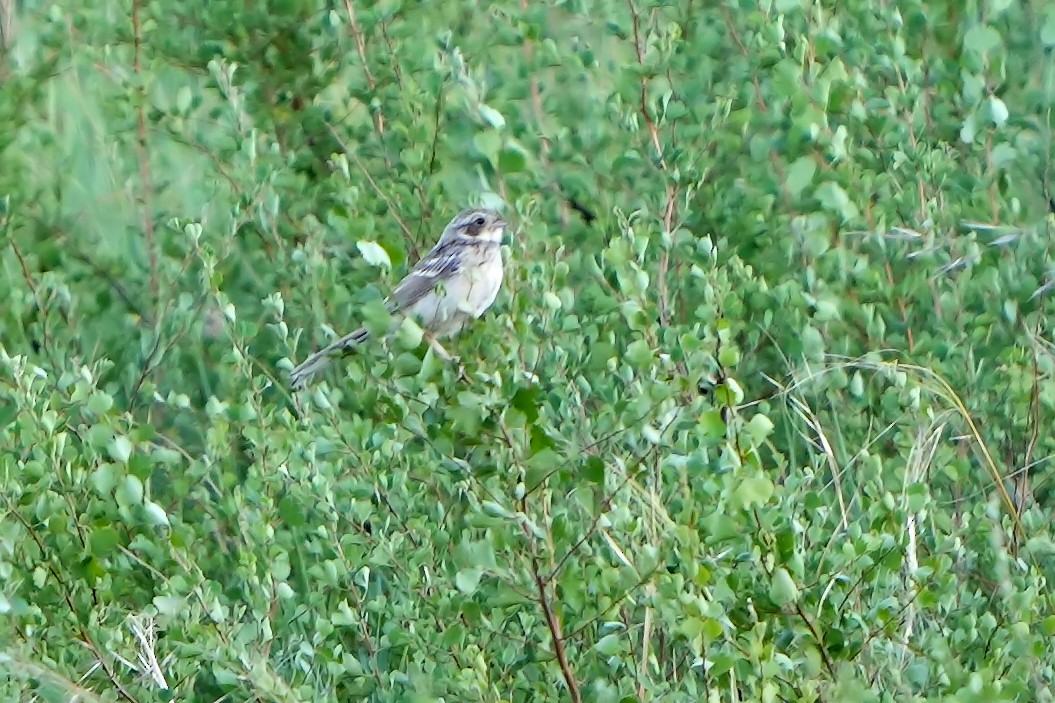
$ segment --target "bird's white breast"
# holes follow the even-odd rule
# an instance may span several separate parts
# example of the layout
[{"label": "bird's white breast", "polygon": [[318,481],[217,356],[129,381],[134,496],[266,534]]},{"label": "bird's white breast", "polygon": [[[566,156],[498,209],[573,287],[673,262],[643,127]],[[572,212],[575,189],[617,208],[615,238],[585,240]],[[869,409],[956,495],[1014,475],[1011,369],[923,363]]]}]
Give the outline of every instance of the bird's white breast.
[{"label": "bird's white breast", "polygon": [[487,247],[483,264],[469,272],[465,310],[475,318],[480,317],[494,302],[501,287],[503,276],[503,271],[501,250],[497,246]]},{"label": "bird's white breast", "polygon": [[468,254],[460,272],[440,284],[437,289],[415,304],[412,313],[422,321],[424,327],[439,337],[445,337],[456,333],[471,319],[480,317],[494,302],[501,287],[503,277],[502,254],[497,246],[473,248]]}]

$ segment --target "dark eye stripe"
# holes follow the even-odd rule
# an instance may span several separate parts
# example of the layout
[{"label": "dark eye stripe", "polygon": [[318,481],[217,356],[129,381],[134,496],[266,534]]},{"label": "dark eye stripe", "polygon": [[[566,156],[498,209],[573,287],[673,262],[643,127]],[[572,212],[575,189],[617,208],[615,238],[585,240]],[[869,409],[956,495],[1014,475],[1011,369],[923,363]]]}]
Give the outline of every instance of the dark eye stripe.
[{"label": "dark eye stripe", "polygon": [[482,231],[487,222],[485,215],[477,214],[470,220],[468,220],[464,226],[464,232],[470,236],[478,236]]}]

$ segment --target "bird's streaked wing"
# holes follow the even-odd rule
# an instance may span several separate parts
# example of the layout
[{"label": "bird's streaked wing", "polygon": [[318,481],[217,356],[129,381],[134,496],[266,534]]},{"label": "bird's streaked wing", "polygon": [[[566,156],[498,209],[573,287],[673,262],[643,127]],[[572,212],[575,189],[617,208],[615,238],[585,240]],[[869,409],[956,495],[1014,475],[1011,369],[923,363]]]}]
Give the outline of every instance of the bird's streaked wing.
[{"label": "bird's streaked wing", "polygon": [[397,285],[390,298],[390,311],[397,312],[412,306],[419,301],[439,284],[457,274],[462,269],[462,253],[456,243],[448,243],[435,248],[419,262],[409,274]]}]

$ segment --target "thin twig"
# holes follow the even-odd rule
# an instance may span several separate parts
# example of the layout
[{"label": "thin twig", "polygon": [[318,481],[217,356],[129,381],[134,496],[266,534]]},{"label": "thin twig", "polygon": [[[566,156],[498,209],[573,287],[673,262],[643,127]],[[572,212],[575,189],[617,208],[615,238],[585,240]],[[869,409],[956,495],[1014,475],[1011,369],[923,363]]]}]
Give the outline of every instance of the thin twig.
[{"label": "thin twig", "polygon": [[[525,39],[523,45],[523,51],[525,64],[531,71],[530,86],[531,106],[538,126],[540,138],[540,148],[539,159],[543,166],[547,166],[550,146],[544,127],[543,110],[539,83],[537,75],[533,69],[533,44],[531,40]],[[529,11],[530,0],[521,0],[521,7],[524,12]]]},{"label": "thin twig", "polygon": [[[68,585],[54,565],[48,557],[45,561],[46,567],[58,586],[67,607],[77,623],[82,639],[78,640],[91,651],[99,664],[121,696],[130,703],[138,703],[136,699],[123,685],[107,662],[89,634],[80,623],[79,615],[80,611],[75,605]],[[46,557],[50,555],[50,551],[29,522],[20,512],[9,505],[8,514],[14,516],[27,532],[36,545],[41,554]]]},{"label": "thin twig", "polygon": [[[751,55],[736,31],[732,16],[727,6],[723,10],[727,28],[731,37],[737,45],[742,55],[746,58]],[[767,113],[768,109],[763,96],[757,71],[753,76],[753,83],[756,90],[756,103],[762,113]]]},{"label": "thin twig", "polygon": [[[370,69],[367,54],[365,40],[361,29],[357,21],[354,6],[352,0],[344,0],[349,26],[363,69],[367,84],[371,92],[376,94],[377,88],[377,83]],[[380,109],[371,108],[374,125],[380,140],[384,142],[385,130],[385,123],[384,116]],[[385,161],[388,168],[392,167],[390,159],[385,155]]]},{"label": "thin twig", "polygon": [[[203,294],[199,296],[191,315],[186,318],[182,326],[174,333],[166,346],[162,349],[163,334],[161,325],[157,322],[154,327],[155,340],[151,349],[146,355],[143,366],[129,396],[129,410],[133,409],[136,405],[140,389],[151,373],[160,368],[161,364],[170,352],[190,329],[194,322],[198,320],[207,300],[207,296]],[[163,316],[159,310],[158,320],[159,323]]]},{"label": "thin twig", "polygon": [[17,243],[12,237],[10,244],[19,263],[23,277],[35,301],[41,316],[41,331],[42,337],[41,346],[50,358],[53,367],[57,369],[61,367],[60,360],[56,357],[51,343],[48,325],[48,311],[39,290],[34,281],[27,262]]},{"label": "thin twig", "polygon": [[[670,325],[669,297],[667,281],[670,263],[670,251],[673,246],[673,240],[670,246],[663,247],[659,267],[658,283],[659,321],[662,328]],[[667,185],[667,201],[663,217],[664,232],[668,236],[673,237],[673,221],[678,191],[677,186]]]},{"label": "thin twig", "polygon": [[140,183],[144,232],[146,237],[151,275],[151,290],[155,304],[159,299],[159,280],[157,250],[155,244],[155,234],[151,206],[151,175],[149,162],[148,137],[146,118],[146,105],[147,101],[146,84],[142,74],[142,36],[140,20],[140,0],[132,0],[132,17],[134,40],[134,70],[137,80],[137,91],[139,95],[139,103],[137,109],[137,142],[140,172]]},{"label": "thin twig", "polygon": [[[647,79],[643,74],[640,80],[640,104],[642,115],[645,121],[662,170],[667,170],[667,166],[663,156],[663,151],[659,137],[658,129],[647,108]],[[645,66],[644,55],[644,48],[641,37],[639,16],[632,0],[628,0],[628,4],[632,17],[634,46],[637,60],[641,66]]]},{"label": "thin twig", "polygon": [[797,602],[794,606],[796,612],[811,633],[826,669],[833,680],[836,676],[836,671],[834,663],[829,654],[823,638],[814,623],[803,609]]},{"label": "thin twig", "polygon": [[33,279],[25,258],[16,242],[12,238],[11,243],[12,249],[16,257],[19,262],[23,277],[39,308],[43,310],[43,302],[39,295],[37,287]]},{"label": "thin twig", "polygon": [[[665,159],[658,128],[648,110],[647,97],[647,78],[643,73],[640,79],[640,111],[645,122],[662,172],[669,176],[669,168]],[[664,247],[660,259],[657,281],[658,290],[659,324],[666,329],[670,323],[670,309],[667,279],[669,274],[670,260],[670,247]],[[673,236],[678,186],[668,181],[666,188],[666,200],[662,219],[665,236]],[[641,35],[640,18],[632,0],[627,0],[632,17],[634,48],[638,63],[643,67],[645,63],[643,39]]]},{"label": "thin twig", "polygon": [[[380,29],[382,36],[388,48],[390,55],[394,56],[399,55],[387,31],[388,25],[384,22],[380,22]],[[404,84],[403,83],[402,73],[399,62],[392,62],[392,72],[397,84],[400,89],[400,93],[403,93]]]},{"label": "thin twig", "polygon": [[343,151],[357,166],[376,193],[386,204],[392,216],[399,225],[412,249],[416,250],[413,233],[400,216],[397,208],[388,196],[384,193],[362,161],[345,143],[332,125],[327,124],[328,129]]},{"label": "thin twig", "polygon": [[532,569],[539,603],[543,610],[554,645],[555,652],[562,675],[569,689],[570,694],[574,703],[582,703],[581,693],[576,679],[569,663],[559,620],[553,610],[546,587],[542,577],[537,559],[532,557]]},{"label": "thin twig", "polygon": [[435,173],[436,169],[438,143],[441,135],[442,113],[442,105],[444,97],[444,91],[446,84],[446,79],[440,83],[437,93],[433,113],[433,137],[431,141],[427,172],[423,177],[416,180],[416,187],[421,205],[421,216],[424,220],[430,216],[431,210],[425,186]]},{"label": "thin twig", "polygon": [[140,307],[126,288],[118,279],[99,264],[95,262],[85,253],[75,250],[68,250],[70,257],[81,262],[87,266],[98,276],[106,282],[131,312],[139,316],[144,326],[149,328],[154,324],[151,314]]}]

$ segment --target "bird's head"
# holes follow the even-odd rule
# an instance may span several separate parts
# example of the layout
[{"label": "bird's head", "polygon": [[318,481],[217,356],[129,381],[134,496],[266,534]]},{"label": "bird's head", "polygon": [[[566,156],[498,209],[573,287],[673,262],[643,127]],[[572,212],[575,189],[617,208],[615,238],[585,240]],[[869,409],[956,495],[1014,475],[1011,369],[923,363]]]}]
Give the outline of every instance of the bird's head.
[{"label": "bird's head", "polygon": [[444,230],[441,241],[451,241],[458,240],[469,243],[478,243],[501,244],[507,224],[503,217],[496,211],[488,209],[465,209],[453,218]]}]

